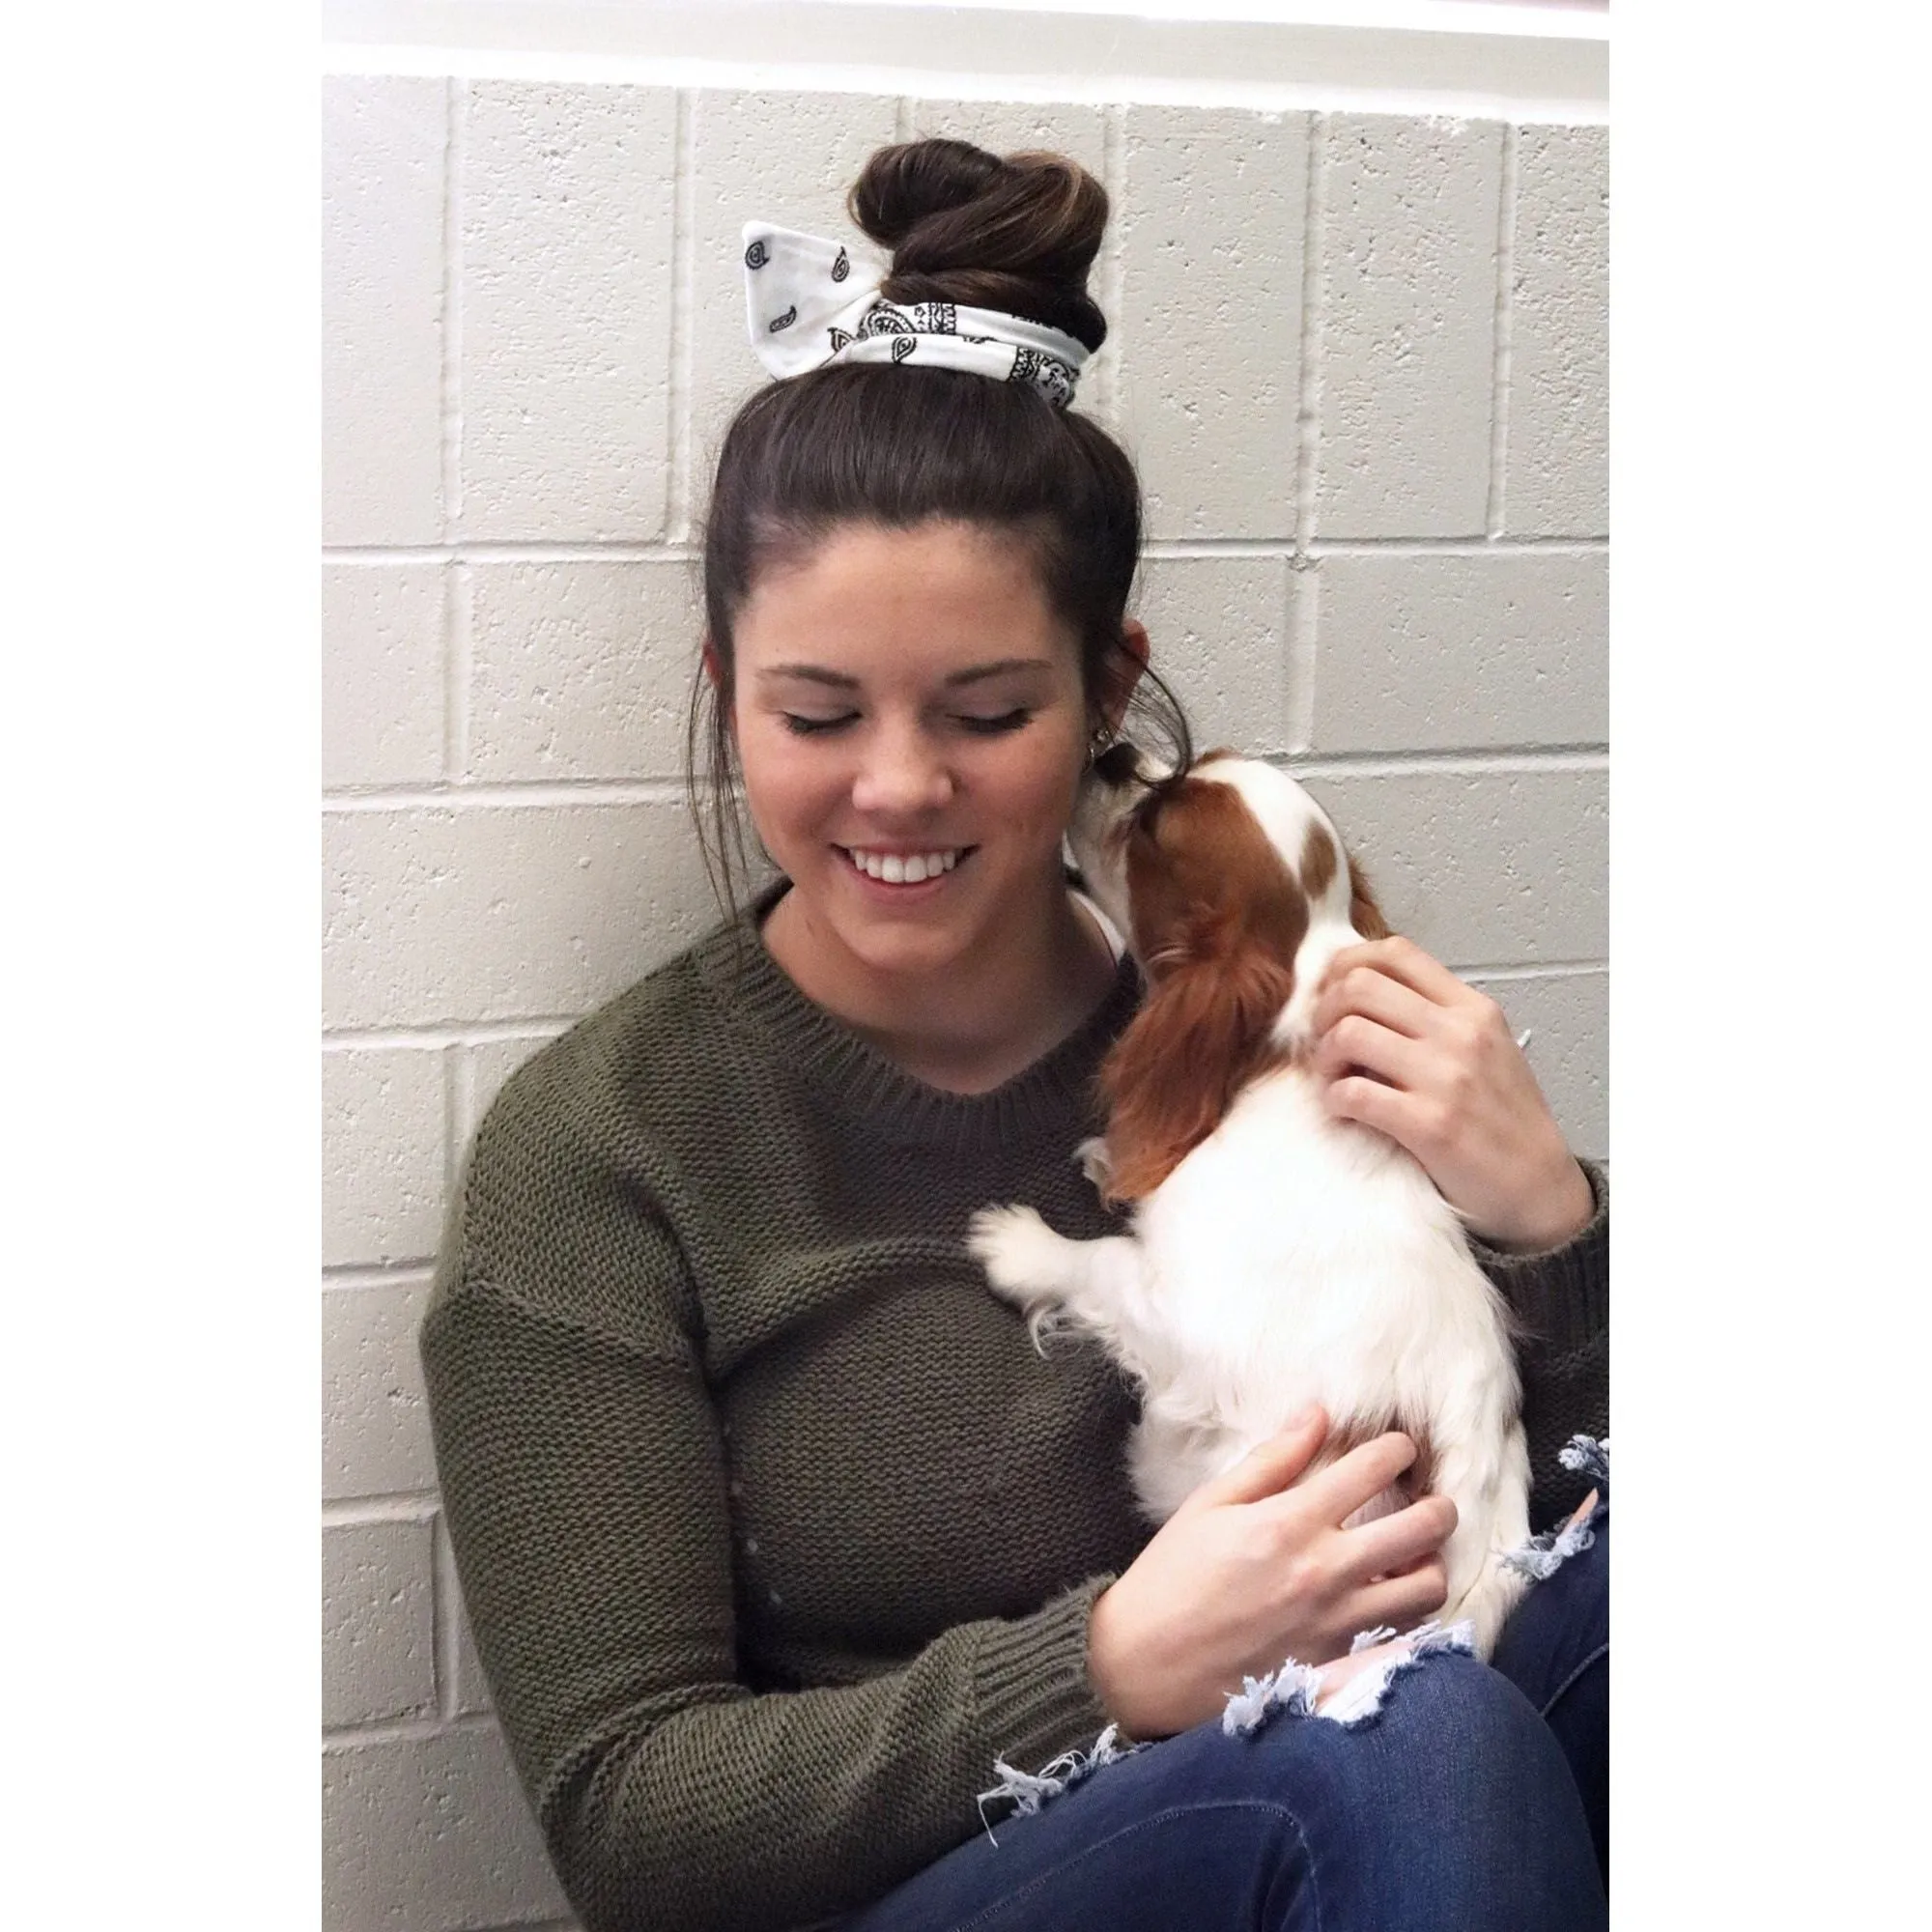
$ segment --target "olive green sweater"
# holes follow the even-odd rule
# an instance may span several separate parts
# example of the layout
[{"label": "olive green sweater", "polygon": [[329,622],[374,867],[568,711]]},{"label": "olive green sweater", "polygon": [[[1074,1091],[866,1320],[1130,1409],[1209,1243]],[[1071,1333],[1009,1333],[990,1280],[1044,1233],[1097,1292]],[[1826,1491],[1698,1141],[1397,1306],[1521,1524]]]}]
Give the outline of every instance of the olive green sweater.
[{"label": "olive green sweater", "polygon": [[[474,1140],[421,1338],[442,1494],[468,1608],[500,1719],[564,1887],[588,1932],[781,1932],[871,1901],[975,1832],[996,1755],[1028,1770],[1094,1737],[1108,1720],[1084,1669],[1091,1603],[1147,1542],[1122,1468],[1135,1393],[1091,1344],[1063,1338],[1037,1355],[1019,1316],[989,1293],[962,1243],[968,1215],[985,1203],[1028,1201],[1068,1236],[1097,1236],[1114,1226],[1070,1153],[1095,1128],[1094,1071],[1140,997],[1131,963],[1077,1033],[996,1093],[963,1097],[919,1084],[808,1002],[763,951],[750,924],[717,933],[539,1052],[506,1086]],[[1519,1315],[1539,1524],[1580,1493],[1554,1455],[1573,1431],[1607,1434],[1607,1236],[1600,1175],[1597,1219],[1566,1249],[1532,1260],[1481,1257]]]}]

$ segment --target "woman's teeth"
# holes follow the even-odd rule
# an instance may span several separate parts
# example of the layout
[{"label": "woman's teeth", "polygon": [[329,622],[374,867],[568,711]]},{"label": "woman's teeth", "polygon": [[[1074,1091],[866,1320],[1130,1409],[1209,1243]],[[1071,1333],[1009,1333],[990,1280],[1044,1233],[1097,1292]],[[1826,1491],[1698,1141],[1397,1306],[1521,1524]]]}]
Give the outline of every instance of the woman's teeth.
[{"label": "woman's teeth", "polygon": [[846,847],[848,859],[859,868],[874,879],[893,884],[917,884],[954,868],[965,848],[954,848],[914,855],[883,854]]}]

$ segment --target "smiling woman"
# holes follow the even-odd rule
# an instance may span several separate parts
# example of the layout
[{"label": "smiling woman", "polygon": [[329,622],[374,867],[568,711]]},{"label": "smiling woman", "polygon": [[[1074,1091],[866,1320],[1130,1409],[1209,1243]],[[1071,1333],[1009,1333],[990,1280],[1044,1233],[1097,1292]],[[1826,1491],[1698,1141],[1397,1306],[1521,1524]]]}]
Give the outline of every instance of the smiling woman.
[{"label": "smiling woman", "polygon": [[[1023,543],[982,526],[934,521],[902,530],[864,524],[839,527],[804,560],[762,577],[736,624],[736,696],[730,721],[750,811],[764,848],[791,884],[763,925],[765,946],[803,992],[918,1075],[953,1092],[986,1092],[1038,1058],[1097,1006],[1114,975],[1113,952],[1063,886],[1061,844],[1094,728],[1075,637],[1049,608]],[[1145,631],[1129,620],[1123,635],[1129,656],[1145,656]]]},{"label": "smiling woman", "polygon": [[[1188,731],[1126,610],[1142,547],[1140,487],[1125,452],[1068,398],[1107,326],[1086,286],[1107,213],[1100,185],[1069,160],[932,139],[876,152],[852,191],[852,215],[893,262],[869,284],[846,246],[756,225],[743,244],[754,346],[783,335],[786,370],[740,410],[722,446],[704,538],[705,617],[690,730],[692,794],[708,804],[714,875],[729,915],[714,933],[542,1050],[505,1086],[474,1140],[421,1340],[444,1509],[478,1651],[552,1856],[586,1932],[1032,1923],[1123,1932],[1242,1920],[1282,1932],[1320,1918],[1330,1932],[1594,1926],[1605,1916],[1589,1825],[1555,1731],[1511,1680],[1464,1657],[1420,1656],[1373,1735],[1284,1722],[1252,1747],[1201,1718],[1216,1695],[1294,1657],[1336,1663],[1338,1618],[1369,1584],[1401,1576],[1405,1602],[1437,1606],[1454,1505],[1423,1497],[1362,1541],[1350,1519],[1417,1455],[1392,1432],[1305,1480],[1327,1429],[1319,1411],[1193,1495],[1151,1537],[1125,1475],[1134,1390],[1094,1348],[1039,1352],[966,1250],[968,1219],[989,1201],[1027,1202],[1058,1232],[1096,1243],[1117,1225],[1076,1156],[1100,1124],[1095,1073],[1142,1002],[1141,975],[1064,872],[1061,844],[1093,756],[1122,724],[1171,761],[1188,757]],[[1519,1318],[1530,1434],[1604,1433],[1605,1221],[1595,1183],[1547,1252],[1482,1258]],[[981,1833],[978,1799],[1001,1768],[1112,1762],[1122,1720],[1186,1658],[1213,1678],[1180,1731],[1096,1780],[1092,1794]],[[1407,1063],[1467,1088],[1512,1124],[1556,1132],[1527,1069],[1468,1067],[1453,1041],[1403,1038]],[[1536,1656],[1593,1639],[1603,1585],[1577,1567]],[[743,903],[738,792],[777,880]],[[1532,1507],[1540,1522],[1576,1502],[1560,1468]]]}]

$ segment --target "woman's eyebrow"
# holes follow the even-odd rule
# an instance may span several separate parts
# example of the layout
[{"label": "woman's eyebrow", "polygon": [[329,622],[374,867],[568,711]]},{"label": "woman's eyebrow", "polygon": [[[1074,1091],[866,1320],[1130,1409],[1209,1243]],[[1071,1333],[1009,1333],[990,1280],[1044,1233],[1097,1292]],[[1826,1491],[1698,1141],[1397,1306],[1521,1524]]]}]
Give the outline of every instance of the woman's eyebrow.
[{"label": "woman's eyebrow", "polygon": [[[756,674],[761,679],[790,678],[804,680],[843,691],[858,689],[861,681],[855,677],[810,664],[785,664],[761,668]],[[945,680],[947,688],[953,689],[1012,672],[1053,669],[1052,661],[1043,658],[1028,659],[1009,658],[971,668],[950,674]]]},{"label": "woman's eyebrow", "polygon": [[955,688],[1014,671],[1050,670],[1054,668],[1050,660],[1009,658],[951,674],[945,681],[949,688]]},{"label": "woman's eyebrow", "polygon": [[761,679],[789,678],[802,679],[842,690],[856,690],[860,682],[857,678],[822,668],[804,664],[790,664],[760,668],[756,674]]}]

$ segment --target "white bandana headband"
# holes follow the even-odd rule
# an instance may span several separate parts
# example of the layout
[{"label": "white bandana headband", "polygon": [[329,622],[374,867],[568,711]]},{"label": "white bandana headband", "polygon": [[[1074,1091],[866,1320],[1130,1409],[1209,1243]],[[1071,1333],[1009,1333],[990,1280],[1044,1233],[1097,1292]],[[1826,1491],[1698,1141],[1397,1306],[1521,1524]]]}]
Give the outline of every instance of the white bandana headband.
[{"label": "white bandana headband", "polygon": [[763,366],[777,378],[793,377],[831,362],[904,362],[963,369],[998,380],[1031,383],[1061,409],[1070,404],[1078,375],[1090,353],[1080,341],[1060,331],[1006,313],[944,302],[892,303],[878,294],[886,270],[853,263],[846,247],[835,242],[753,221],[743,228],[748,324],[752,345]]}]

